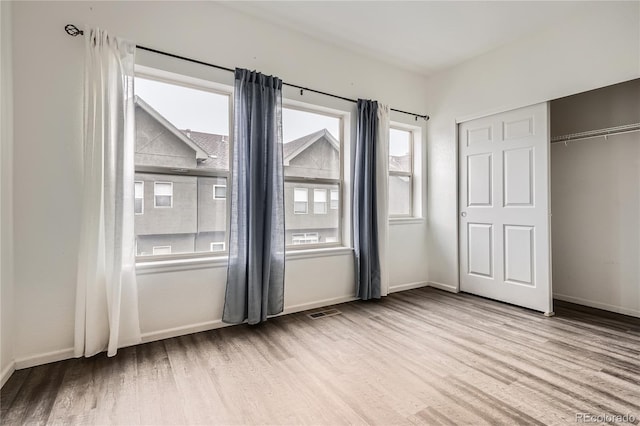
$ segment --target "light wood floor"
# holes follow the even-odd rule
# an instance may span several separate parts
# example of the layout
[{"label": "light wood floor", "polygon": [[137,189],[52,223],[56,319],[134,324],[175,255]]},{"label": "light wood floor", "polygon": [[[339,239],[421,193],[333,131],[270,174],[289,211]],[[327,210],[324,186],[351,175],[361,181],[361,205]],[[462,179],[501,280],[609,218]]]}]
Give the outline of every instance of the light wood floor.
[{"label": "light wood floor", "polygon": [[553,318],[519,308],[464,294],[456,295],[428,288],[396,293],[377,302],[354,302],[337,306],[343,314],[313,321],[302,313],[279,317],[259,326],[238,326],[122,349],[114,359],[101,355],[88,359],[77,359],[16,371],[1,391],[1,424],[283,424],[576,424],[576,413],[635,415],[640,418],[640,320],[559,302]]}]

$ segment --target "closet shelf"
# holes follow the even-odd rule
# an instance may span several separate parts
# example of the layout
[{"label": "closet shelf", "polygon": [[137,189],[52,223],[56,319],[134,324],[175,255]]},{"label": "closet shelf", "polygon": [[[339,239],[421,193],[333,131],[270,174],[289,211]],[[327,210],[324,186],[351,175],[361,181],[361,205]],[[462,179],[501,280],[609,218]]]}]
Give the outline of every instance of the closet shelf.
[{"label": "closet shelf", "polygon": [[551,137],[551,143],[567,142],[575,140],[599,137],[632,132],[640,130],[640,122],[631,124],[606,128],[577,133],[570,134]]}]

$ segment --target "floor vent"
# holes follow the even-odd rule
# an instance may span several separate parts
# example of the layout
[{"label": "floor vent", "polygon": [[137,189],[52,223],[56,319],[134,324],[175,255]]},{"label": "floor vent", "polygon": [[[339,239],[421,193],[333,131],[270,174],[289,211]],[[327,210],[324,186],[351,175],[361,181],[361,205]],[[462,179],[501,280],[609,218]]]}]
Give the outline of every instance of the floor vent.
[{"label": "floor vent", "polygon": [[340,310],[334,309],[329,309],[321,311],[313,312],[306,315],[312,319],[317,319],[341,314]]}]

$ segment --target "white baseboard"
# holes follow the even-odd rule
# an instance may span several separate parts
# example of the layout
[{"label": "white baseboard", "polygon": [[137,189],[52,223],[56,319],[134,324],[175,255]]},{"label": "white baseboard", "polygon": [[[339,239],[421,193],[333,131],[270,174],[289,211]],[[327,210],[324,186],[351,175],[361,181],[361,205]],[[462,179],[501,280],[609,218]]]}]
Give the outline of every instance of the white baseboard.
[{"label": "white baseboard", "polygon": [[640,311],[609,304],[599,302],[571,296],[560,294],[554,293],[553,298],[559,300],[577,304],[613,312],[636,317],[640,317]]},{"label": "white baseboard", "polygon": [[391,286],[389,288],[389,294],[402,291],[414,289],[428,286],[428,282],[424,281],[420,281],[422,282],[416,282],[397,285]]},{"label": "white baseboard", "polygon": [[15,359],[15,369],[18,370],[35,366],[59,361],[68,359],[73,358],[74,354],[74,347],[31,356],[23,358]]},{"label": "white baseboard", "polygon": [[[225,327],[234,325],[225,323],[220,319],[189,325],[151,332],[142,334],[142,343],[146,343],[186,335]],[[282,313],[274,316],[275,317],[303,311],[353,301],[358,299],[352,296],[345,297],[340,297],[286,307]]]},{"label": "white baseboard", "polygon": [[285,307],[284,311],[280,315],[284,315],[313,309],[354,301],[359,299],[354,296],[343,296],[341,297],[331,298],[313,302],[306,303]]},{"label": "white baseboard", "polygon": [[6,383],[11,376],[15,370],[15,362],[13,361],[2,371],[1,375],[1,379],[0,388]]},{"label": "white baseboard", "polygon": [[223,323],[221,319],[194,324],[151,332],[142,334],[142,343],[146,343],[181,336],[224,327],[230,324]]},{"label": "white baseboard", "polygon": [[429,280],[428,285],[431,287],[454,293],[458,293],[459,291],[458,287],[453,285],[446,284],[430,281]]}]

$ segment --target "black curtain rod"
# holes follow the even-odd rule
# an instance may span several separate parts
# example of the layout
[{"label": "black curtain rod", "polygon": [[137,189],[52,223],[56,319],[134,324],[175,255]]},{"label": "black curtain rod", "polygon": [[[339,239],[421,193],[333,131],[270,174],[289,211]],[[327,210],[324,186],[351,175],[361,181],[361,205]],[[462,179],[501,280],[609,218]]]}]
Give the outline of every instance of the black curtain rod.
[{"label": "black curtain rod", "polygon": [[[178,55],[171,53],[139,45],[136,45],[136,48],[142,50],[198,64],[230,72],[235,72],[235,70],[227,67],[209,63],[195,59]],[[357,100],[305,87],[290,83],[283,82],[283,85],[299,89],[301,96],[305,90],[307,91],[335,98],[350,102],[356,103]],[[64,29],[71,36],[76,36],[84,34],[83,30],[78,29],[74,24],[67,24]],[[416,119],[423,118],[426,122],[430,117],[427,115],[419,114],[392,108],[390,110],[396,112],[414,116]]]}]

